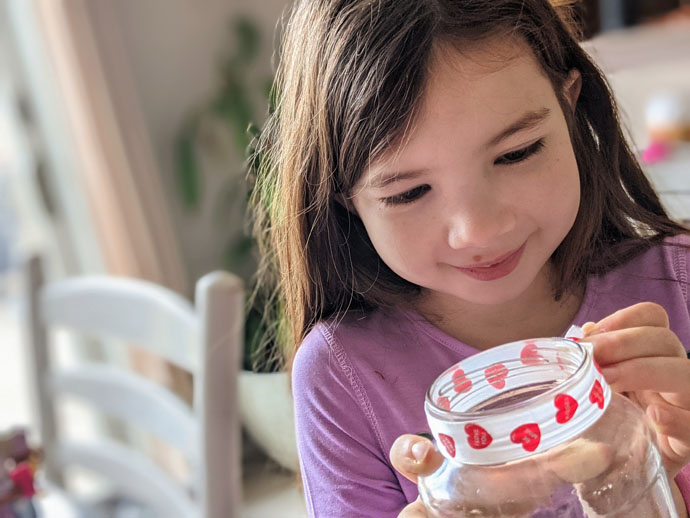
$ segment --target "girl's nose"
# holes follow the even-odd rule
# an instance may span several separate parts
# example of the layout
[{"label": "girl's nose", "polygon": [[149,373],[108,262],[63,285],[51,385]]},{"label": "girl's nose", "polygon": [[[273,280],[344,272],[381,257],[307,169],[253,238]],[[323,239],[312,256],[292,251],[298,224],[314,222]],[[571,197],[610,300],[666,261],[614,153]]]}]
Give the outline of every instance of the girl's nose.
[{"label": "girl's nose", "polygon": [[512,231],[516,225],[516,218],[513,208],[504,204],[492,197],[474,197],[474,200],[466,201],[449,213],[448,224],[448,244],[453,249],[490,247],[496,243],[497,238]]}]

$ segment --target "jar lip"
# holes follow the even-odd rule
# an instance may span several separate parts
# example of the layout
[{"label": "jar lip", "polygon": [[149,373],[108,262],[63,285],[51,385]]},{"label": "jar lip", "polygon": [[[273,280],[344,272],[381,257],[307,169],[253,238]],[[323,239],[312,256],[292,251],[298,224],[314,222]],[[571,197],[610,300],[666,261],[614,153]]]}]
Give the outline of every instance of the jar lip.
[{"label": "jar lip", "polygon": [[[522,343],[531,342],[538,344],[558,342],[569,347],[575,346],[580,354],[577,367],[563,379],[539,394],[525,398],[498,408],[484,409],[473,411],[457,411],[441,408],[434,399],[434,394],[438,388],[438,384],[448,373],[457,369],[464,360],[452,366],[444,371],[427,390],[425,397],[427,413],[431,413],[434,417],[458,423],[475,420],[480,417],[486,418],[519,410],[532,406],[542,400],[550,400],[557,394],[562,392],[575,382],[586,367],[591,350],[581,342],[569,338],[559,337],[545,337],[533,339],[515,341],[492,348],[472,356],[474,361],[481,362],[482,357],[496,354],[499,348],[510,348]],[[488,362],[481,367],[464,373],[469,378],[490,366],[494,362]],[[520,359],[512,358],[502,363],[519,362]]]},{"label": "jar lip", "polygon": [[460,361],[442,373],[427,392],[425,410],[430,428],[442,454],[452,461],[469,464],[492,465],[516,460],[544,452],[581,434],[598,420],[608,408],[612,393],[593,357],[593,344],[579,341],[583,334],[580,328],[573,326],[577,332],[566,334],[566,338],[557,337],[520,340],[489,349]]}]

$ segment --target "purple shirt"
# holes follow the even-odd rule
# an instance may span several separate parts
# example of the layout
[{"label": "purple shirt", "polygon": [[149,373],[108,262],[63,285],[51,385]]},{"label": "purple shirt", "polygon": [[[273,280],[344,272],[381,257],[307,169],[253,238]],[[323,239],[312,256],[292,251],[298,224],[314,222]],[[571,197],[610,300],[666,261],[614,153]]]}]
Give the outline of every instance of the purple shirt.
[{"label": "purple shirt", "polygon": [[[395,439],[402,434],[428,431],[424,410],[425,392],[439,374],[453,364],[479,351],[447,335],[414,312],[399,310],[378,310],[367,314],[352,312],[339,321],[320,322],[307,336],[299,349],[294,362],[293,377],[297,440],[309,516],[322,518],[379,517],[396,517],[403,507],[417,498],[417,487],[394,470],[387,456]],[[687,283],[690,249],[659,245],[604,276],[589,278],[584,300],[572,324],[581,325],[588,321],[598,321],[619,309],[644,301],[656,302],[664,307],[669,315],[671,328],[687,349],[690,345],[690,320]],[[690,500],[690,464],[676,479],[687,505]],[[690,244],[690,237],[674,237],[666,242]]]}]

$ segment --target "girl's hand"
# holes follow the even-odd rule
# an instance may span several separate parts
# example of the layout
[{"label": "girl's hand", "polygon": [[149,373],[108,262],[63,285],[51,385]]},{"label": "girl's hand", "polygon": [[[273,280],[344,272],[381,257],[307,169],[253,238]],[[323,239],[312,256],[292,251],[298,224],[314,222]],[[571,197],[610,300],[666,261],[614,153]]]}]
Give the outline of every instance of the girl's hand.
[{"label": "girl's hand", "polygon": [[677,336],[670,330],[668,315],[662,307],[653,303],[640,303],[618,311],[594,324],[590,323],[584,325],[585,338],[594,345],[594,355],[612,389],[624,394],[644,410],[656,428],[659,446],[678,508],[685,511],[685,505],[673,480],[679,472],[690,460],[690,361],[683,346]]},{"label": "girl's hand", "polygon": [[[391,448],[390,453],[390,459],[395,469],[412,482],[417,483],[417,477],[431,474],[443,464],[443,457],[434,447],[430,440],[420,436],[407,434],[398,437]],[[428,514],[424,505],[418,497],[416,501],[406,506],[397,517],[399,518],[428,518]]]},{"label": "girl's hand", "polygon": [[672,479],[690,460],[690,366],[685,349],[675,334],[670,330],[667,314],[661,306],[651,303],[641,303],[618,311],[595,324],[584,324],[585,338],[594,345],[594,355],[612,389],[624,393],[645,411],[657,429],[660,448],[668,474]]}]

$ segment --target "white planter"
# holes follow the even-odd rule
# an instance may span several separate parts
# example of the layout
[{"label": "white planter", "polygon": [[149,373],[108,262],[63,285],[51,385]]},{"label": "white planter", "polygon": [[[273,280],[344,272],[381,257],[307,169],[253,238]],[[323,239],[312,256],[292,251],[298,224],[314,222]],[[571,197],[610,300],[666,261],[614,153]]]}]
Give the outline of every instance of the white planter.
[{"label": "white planter", "polygon": [[299,470],[295,433],[293,403],[289,388],[289,381],[288,374],[284,372],[272,373],[256,373],[248,371],[241,371],[239,378],[239,409],[242,422],[249,435],[266,454],[282,466],[295,472]]}]

